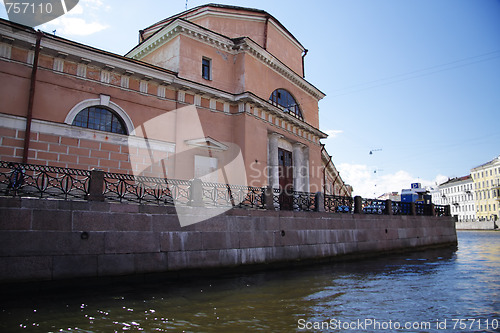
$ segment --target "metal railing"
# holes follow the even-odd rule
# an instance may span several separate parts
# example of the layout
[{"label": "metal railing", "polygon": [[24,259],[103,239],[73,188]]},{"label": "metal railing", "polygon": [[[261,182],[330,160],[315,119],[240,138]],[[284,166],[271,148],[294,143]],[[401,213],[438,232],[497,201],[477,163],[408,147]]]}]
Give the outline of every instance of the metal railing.
[{"label": "metal railing", "polygon": [[354,201],[352,197],[348,197],[332,195],[325,195],[325,212],[342,213],[353,213],[354,209]]},{"label": "metal railing", "polygon": [[317,209],[316,200],[316,196],[314,193],[304,192],[294,191],[292,196],[293,198],[293,210],[300,211],[316,211]]},{"label": "metal railing", "polygon": [[181,180],[173,180],[161,178],[150,177],[111,173],[105,173],[103,178],[104,184],[104,189],[103,194],[105,199],[112,201],[127,202],[145,203],[161,205],[174,205],[178,203],[185,204],[189,203],[189,192],[190,182]]},{"label": "metal railing", "polygon": [[0,161],[0,189],[5,195],[22,196],[28,196],[42,198],[52,197],[66,200],[71,199],[85,199],[88,194],[90,176],[91,172],[87,170],[81,170],[58,167],[16,163],[10,162]]},{"label": "metal railing", "polygon": [[205,205],[216,206],[244,207],[251,208],[257,208],[264,209],[264,189],[257,187],[223,184],[219,183],[201,182],[202,188],[202,200]]},{"label": "metal railing", "polygon": [[412,214],[411,209],[411,204],[408,202],[400,202],[392,201],[392,211],[393,215],[410,215]]},{"label": "metal railing", "polygon": [[373,199],[369,199],[363,198],[362,201],[362,209],[363,213],[368,214],[379,214],[379,215],[383,214],[387,215],[387,209],[386,205],[387,201],[385,200]]},{"label": "metal railing", "polygon": [[204,182],[199,179],[189,180],[168,179],[106,172],[99,170],[85,170],[0,161],[0,195],[11,196],[64,199],[65,200],[79,200],[110,201],[173,206],[178,205],[189,205],[211,207],[233,207],[274,210],[311,211],[323,211],[331,213],[394,215],[419,215],[450,216],[450,206],[417,203],[397,202],[389,200],[369,199],[358,197],[347,197],[295,191],[283,192],[278,189],[269,187],[256,187]]}]

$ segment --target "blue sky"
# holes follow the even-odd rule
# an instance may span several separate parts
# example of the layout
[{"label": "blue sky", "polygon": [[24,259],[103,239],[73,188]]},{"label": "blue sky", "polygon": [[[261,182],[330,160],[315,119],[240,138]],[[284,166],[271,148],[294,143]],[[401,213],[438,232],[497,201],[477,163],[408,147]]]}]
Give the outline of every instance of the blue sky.
[{"label": "blue sky", "polygon": [[[348,0],[300,1],[222,0],[218,3],[262,9],[276,17],[309,51],[306,57],[306,79],[327,95],[320,103],[320,128],[331,135],[324,142],[344,180],[354,186],[355,194],[374,197],[389,191],[399,191],[416,181],[429,185],[454,177],[468,174],[471,168],[495,158],[500,152],[500,0]],[[73,40],[122,55],[136,45],[140,29],[185,9],[186,0],[145,0],[141,1],[119,0],[80,0],[79,5],[66,15],[39,28]],[[188,9],[207,2],[188,0]],[[0,17],[7,18],[5,10],[1,5]]]}]

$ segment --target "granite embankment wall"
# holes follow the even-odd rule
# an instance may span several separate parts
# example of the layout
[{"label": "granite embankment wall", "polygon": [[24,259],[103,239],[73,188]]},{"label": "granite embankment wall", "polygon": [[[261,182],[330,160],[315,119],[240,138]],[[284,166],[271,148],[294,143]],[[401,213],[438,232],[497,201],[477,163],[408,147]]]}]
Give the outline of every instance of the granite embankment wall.
[{"label": "granite embankment wall", "polygon": [[[267,264],[344,257],[348,255],[372,255],[378,253],[424,247],[457,244],[455,222],[452,217],[371,215],[234,209],[209,220],[185,227],[180,227],[175,209],[170,207],[102,202],[72,201],[0,197],[0,283],[123,275],[176,271],[188,269],[230,267],[253,264]],[[182,214],[190,214],[190,207],[185,207]]]},{"label": "granite embankment wall", "polygon": [[473,222],[456,222],[456,229],[459,230],[494,230],[498,229],[498,224],[494,221],[477,221]]}]

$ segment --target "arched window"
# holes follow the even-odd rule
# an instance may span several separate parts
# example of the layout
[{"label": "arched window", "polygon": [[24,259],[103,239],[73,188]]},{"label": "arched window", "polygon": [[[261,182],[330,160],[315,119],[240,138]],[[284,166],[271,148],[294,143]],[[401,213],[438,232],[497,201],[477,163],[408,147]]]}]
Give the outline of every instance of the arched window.
[{"label": "arched window", "polygon": [[127,134],[126,126],[121,118],[115,113],[109,109],[104,106],[99,105],[88,107],[79,112],[73,120],[72,125],[92,129],[110,132],[120,134]]},{"label": "arched window", "polygon": [[270,95],[269,101],[274,105],[279,107],[291,115],[301,120],[303,120],[302,112],[301,112],[299,107],[296,101],[292,95],[287,91],[283,89],[277,89]]}]

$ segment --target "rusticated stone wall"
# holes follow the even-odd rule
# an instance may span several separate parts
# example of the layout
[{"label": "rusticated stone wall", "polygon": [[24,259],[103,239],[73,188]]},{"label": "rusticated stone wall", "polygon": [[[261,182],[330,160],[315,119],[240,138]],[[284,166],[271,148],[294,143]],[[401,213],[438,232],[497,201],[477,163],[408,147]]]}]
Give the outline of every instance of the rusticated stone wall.
[{"label": "rusticated stone wall", "polygon": [[[279,211],[269,211],[234,209],[206,221],[185,227],[180,226],[174,208],[119,203],[0,197],[0,283],[13,282],[124,275],[206,268],[231,267],[252,264],[267,264],[290,261],[338,258],[347,255],[365,255],[423,247],[456,244],[457,240],[454,219],[450,217],[416,216],[399,216]],[[182,214],[190,214],[193,210],[188,207],[183,207]]]},{"label": "rusticated stone wall", "polygon": [[494,221],[476,221],[472,222],[456,222],[456,229],[459,230],[494,230],[498,229],[498,225],[499,224]]}]

